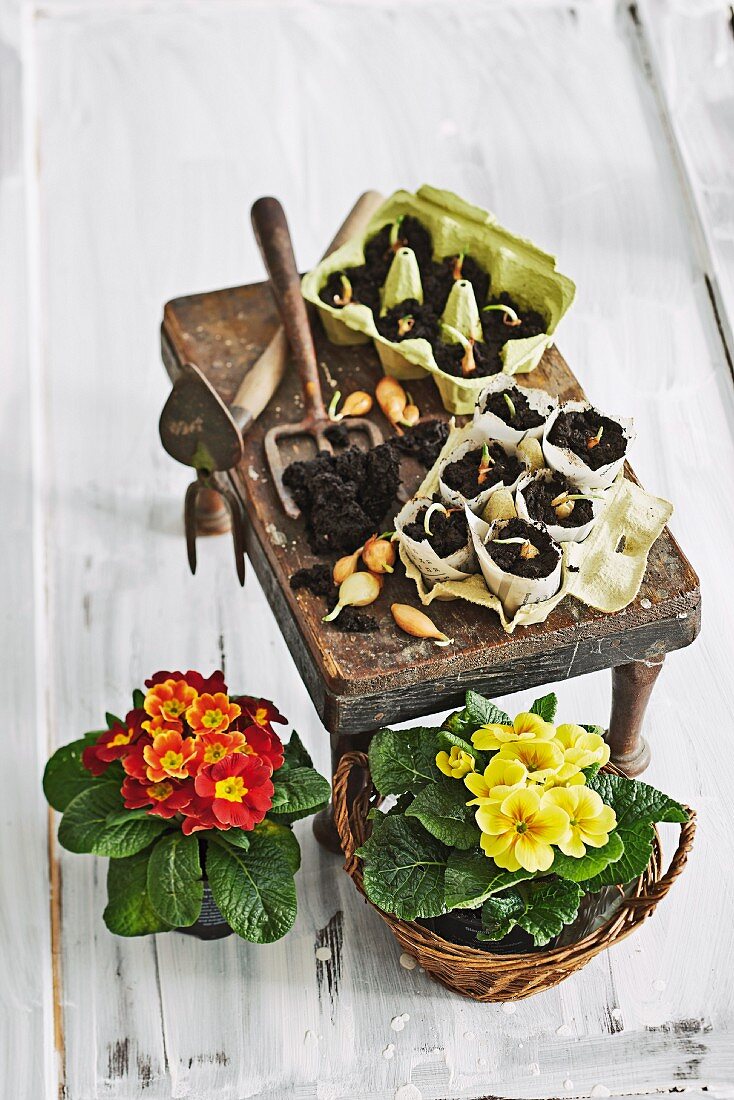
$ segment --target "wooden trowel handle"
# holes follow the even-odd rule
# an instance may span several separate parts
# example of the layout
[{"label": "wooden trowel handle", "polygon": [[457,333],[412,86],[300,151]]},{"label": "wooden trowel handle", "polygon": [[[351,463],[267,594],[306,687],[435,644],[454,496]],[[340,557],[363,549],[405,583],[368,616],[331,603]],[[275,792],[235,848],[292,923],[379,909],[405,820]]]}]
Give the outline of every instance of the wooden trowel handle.
[{"label": "wooden trowel handle", "polygon": [[288,224],[281,204],[274,197],[262,197],[254,203],[251,210],[251,219],[256,239],[269,276],[271,288],[301,381],[304,395],[304,417],[322,421],[327,416],[321,394],[316,355],[305,303],[301,291],[300,279],[294,255]]},{"label": "wooden trowel handle", "polygon": [[[276,391],[284,374],[287,357],[288,344],[284,329],[280,325],[262,354],[245,376],[230,406],[230,412],[241,431],[246,432],[252,423],[262,412]],[[349,213],[324,253],[324,259],[351,238],[363,232],[372,216],[384,200],[378,191],[367,191],[361,195]]]}]

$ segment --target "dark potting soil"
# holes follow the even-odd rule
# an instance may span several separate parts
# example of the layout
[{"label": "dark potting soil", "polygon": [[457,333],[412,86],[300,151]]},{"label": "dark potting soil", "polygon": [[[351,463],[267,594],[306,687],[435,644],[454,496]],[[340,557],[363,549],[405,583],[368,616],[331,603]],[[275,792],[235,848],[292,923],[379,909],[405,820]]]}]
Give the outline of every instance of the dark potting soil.
[{"label": "dark potting soil", "polygon": [[351,553],[380,527],[385,514],[395,498],[400,483],[399,458],[389,442],[367,451],[352,447],[336,455],[321,452],[313,460],[292,462],[284,471],[283,480],[304,516],[309,544],[315,554]]},{"label": "dark potting soil", "polygon": [[[506,390],[488,395],[483,403],[482,411],[493,413],[509,426],[519,431],[524,431],[542,425],[546,419],[529,405],[527,398],[518,387],[512,386]],[[514,408],[513,414],[505,398],[505,392],[510,399]]]},{"label": "dark potting soil", "polygon": [[482,455],[482,446],[471,449],[465,455],[446,466],[441,475],[442,479],[447,486],[462,494],[469,501],[500,480],[507,486],[513,484],[525,469],[524,464],[514,456],[507,454],[500,443],[496,441],[490,441],[488,445],[489,456],[492,461],[489,473],[481,486],[478,480],[480,462]]},{"label": "dark potting soil", "polygon": [[521,320],[521,324],[516,326],[505,324],[505,312],[497,310],[481,310],[480,316],[485,342],[491,345],[499,344],[500,347],[509,340],[526,338],[539,335],[547,331],[547,323],[544,317],[536,311],[530,310],[522,310],[507,292],[503,292],[493,298],[489,304],[500,304],[508,306],[513,309]]},{"label": "dark potting soil", "polygon": [[522,544],[508,544],[489,541],[485,544],[485,548],[495,562],[502,570],[524,578],[535,579],[549,576],[556,567],[560,554],[550,535],[521,519],[517,518],[507,521],[497,537],[504,539],[519,537],[529,540],[539,551],[538,557],[524,559],[520,555]]},{"label": "dark potting soil", "polygon": [[[548,436],[549,441],[555,445],[569,449],[583,460],[593,471],[620,458],[625,454],[628,442],[620,425],[615,421],[599,413],[595,410],[591,409],[578,412],[560,412]],[[599,444],[589,448],[589,441],[598,434],[599,427],[603,428],[602,436]]]},{"label": "dark potting soil", "polygon": [[346,425],[341,423],[335,422],[324,430],[324,434],[329,442],[335,447],[340,448],[347,448],[350,444],[349,432]]},{"label": "dark potting soil", "polygon": [[385,280],[395,251],[401,247],[410,247],[414,252],[422,275],[429,272],[432,260],[432,239],[429,231],[420,221],[411,215],[406,215],[401,222],[397,241],[393,247],[390,243],[391,223],[385,225],[365,245],[365,264],[371,274],[378,279],[380,286]]},{"label": "dark potting soil", "polygon": [[[310,567],[301,569],[291,576],[290,585],[293,590],[305,589],[317,596],[325,599],[330,612],[338,601],[338,587],[333,583],[332,574],[333,567],[325,563],[320,563]],[[379,624],[375,618],[359,608],[345,607],[330,625],[342,633],[367,633],[379,630]]]},{"label": "dark potting soil", "polygon": [[440,558],[446,558],[465,547],[469,539],[468,523],[463,509],[450,510],[448,515],[436,510],[431,515],[429,523],[431,534],[426,534],[424,523],[428,505],[420,509],[414,520],[403,529],[405,535],[417,542],[427,540]]},{"label": "dark potting soil", "polygon": [[[454,274],[456,255],[440,261],[432,263],[430,271],[424,279],[424,301],[430,305],[438,316],[442,314],[455,280]],[[462,261],[460,278],[469,281],[473,287],[477,304],[480,309],[486,303],[490,282],[490,275],[483,270],[473,257],[466,255]]]},{"label": "dark potting soil", "polygon": [[556,525],[569,528],[582,526],[593,519],[593,503],[588,500],[577,500],[572,502],[574,506],[570,515],[564,518],[558,516],[550,502],[564,492],[572,494],[579,492],[565,477],[557,473],[547,480],[536,479],[522,491],[530,516],[549,525]]},{"label": "dark potting soil", "polygon": [[492,376],[502,371],[503,364],[499,354],[499,347],[493,347],[481,341],[474,342],[474,353],[475,369],[467,375],[463,375],[462,362],[465,350],[461,344],[453,344],[440,341],[433,344],[434,357],[439,368],[446,373],[459,378],[464,377],[471,379]]},{"label": "dark potting soil", "polygon": [[[382,336],[393,342],[401,342],[406,339],[424,338],[432,342],[438,338],[438,319],[431,308],[420,304],[414,299],[407,299],[388,310],[383,317],[375,316],[376,327]],[[412,316],[413,320],[412,328],[399,335],[399,321]]]},{"label": "dark potting soil", "polygon": [[448,437],[449,431],[448,421],[437,418],[420,422],[409,428],[404,429],[404,435],[394,437],[391,441],[392,445],[401,453],[414,456],[427,468],[433,466]]},{"label": "dark potting soil", "polygon": [[352,302],[365,305],[375,313],[379,313],[380,303],[379,289],[383,280],[376,277],[375,273],[366,265],[355,266],[344,270],[331,273],[319,293],[321,300],[335,308],[343,308],[342,300],[344,291],[341,280],[342,274],[346,275],[352,286]]}]

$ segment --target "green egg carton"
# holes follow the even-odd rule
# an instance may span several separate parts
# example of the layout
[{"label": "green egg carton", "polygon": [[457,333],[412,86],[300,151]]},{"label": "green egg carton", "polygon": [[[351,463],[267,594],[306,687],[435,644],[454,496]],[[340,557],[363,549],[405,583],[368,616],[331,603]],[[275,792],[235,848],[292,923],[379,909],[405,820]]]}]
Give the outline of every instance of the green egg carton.
[{"label": "green egg carton", "polygon": [[[500,226],[493,214],[467,202],[451,192],[424,185],[414,194],[401,190],[390,196],[373,216],[363,236],[352,239],[304,276],[302,286],[304,297],[317,307],[329,341],[340,345],[375,344],[384,372],[400,380],[409,380],[432,374],[446,409],[453,414],[471,414],[477,397],[487,380],[486,376],[471,378],[456,377],[438,368],[429,340],[407,338],[399,342],[389,341],[378,332],[372,311],[368,306],[352,302],[339,309],[321,300],[319,293],[332,273],[365,263],[364,246],[382,227],[406,215],[414,216],[431,232],[434,261],[460,253],[471,255],[490,276],[490,292],[494,297],[506,291],[522,310],[533,310],[548,319],[547,332],[524,339],[508,340],[500,350],[504,374],[530,373],[538,364],[546,348],[552,344],[556,327],[574,300],[575,283],[556,270],[554,257]],[[382,290],[382,310],[410,296],[411,264],[406,257],[405,272]],[[460,308],[457,316],[468,313]]]}]

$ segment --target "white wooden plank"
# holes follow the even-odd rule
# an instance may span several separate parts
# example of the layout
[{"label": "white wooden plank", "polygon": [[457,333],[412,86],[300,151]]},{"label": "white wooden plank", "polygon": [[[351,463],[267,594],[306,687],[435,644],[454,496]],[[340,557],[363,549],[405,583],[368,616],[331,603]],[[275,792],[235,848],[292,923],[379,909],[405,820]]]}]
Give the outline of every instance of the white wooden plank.
[{"label": "white wooden plank", "polygon": [[3,537],[0,547],[0,572],[3,582],[0,688],[4,717],[0,739],[6,769],[0,813],[0,886],[2,993],[0,1000],[0,1096],[41,1097],[56,1079],[48,891],[47,814],[39,783],[48,742],[43,721],[45,688],[39,656],[43,643],[37,631],[43,589],[37,584],[42,568],[40,509],[33,482],[37,454],[33,411],[34,379],[30,361],[27,324],[30,310],[27,292],[28,258],[26,210],[28,184],[23,139],[24,78],[21,6],[13,3],[0,7],[0,466],[3,474]]},{"label": "white wooden plank", "polygon": [[[49,641],[59,741],[95,724],[104,707],[122,705],[130,683],[155,666],[219,664],[223,652],[231,684],[275,696],[326,765],[326,742],[254,579],[239,593],[225,541],[202,546],[199,576],[187,577],[178,506],[186,478],[160,452],[154,425],[167,388],[157,356],[156,329],[163,300],[179,293],[256,278],[262,270],[245,224],[248,204],[262,191],[283,197],[304,263],[315,259],[341,211],[368,184],[386,190],[430,179],[494,208],[506,223],[556,251],[579,285],[579,299],[560,336],[563,350],[595,399],[638,418],[635,465],[649,486],[675,500],[677,530],[712,594],[720,583],[729,517],[713,507],[709,485],[732,495],[732,395],[666,140],[639,66],[629,22],[606,6],[498,8],[473,2],[451,8],[426,1],[403,6],[331,3],[119,6],[79,5],[51,9],[37,25],[47,346],[45,373],[53,416],[46,421],[51,497],[47,534],[51,555]],[[463,1001],[399,966],[397,948],[342,875],[337,860],[315,849],[306,824],[298,926],[284,943],[260,950],[234,940],[204,945],[176,935],[131,944],[108,937],[100,921],[104,892],[101,864],[64,856],[64,990],[69,1100],[137,1095],[205,1098],[390,1096],[410,1081],[426,1100],[442,1097],[583,1095],[703,1085],[722,1094],[733,1079],[731,990],[724,977],[732,944],[732,883],[720,878],[734,841],[721,769],[731,704],[727,654],[734,639],[724,606],[709,597],[705,637],[672,659],[651,708],[652,780],[699,807],[703,826],[691,868],[653,922],[558,989],[519,1005],[514,1013]],[[603,722],[610,699],[607,678],[598,674],[560,687],[563,713]],[[328,965],[315,961],[314,946],[340,926],[343,944]],[[391,1031],[390,1019],[405,1011],[412,1017],[402,1032]],[[334,118],[347,90],[349,126]]]}]

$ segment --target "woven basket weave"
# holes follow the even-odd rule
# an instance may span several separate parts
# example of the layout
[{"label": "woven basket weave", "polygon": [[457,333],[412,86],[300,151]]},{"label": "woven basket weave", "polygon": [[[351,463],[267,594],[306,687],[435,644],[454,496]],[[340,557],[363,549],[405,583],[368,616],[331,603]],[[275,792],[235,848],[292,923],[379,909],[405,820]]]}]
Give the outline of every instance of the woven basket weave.
[{"label": "woven basket weave", "polygon": [[[482,1002],[518,1000],[553,987],[584,966],[597,954],[626,937],[650,915],[684,868],[695,833],[695,814],[689,809],[690,819],[681,825],[680,840],[667,872],[662,875],[662,854],[659,836],[656,830],[650,863],[637,882],[633,895],[624,899],[619,909],[607,923],[576,943],[538,953],[500,955],[455,944],[431,932],[418,923],[401,920],[372,905],[389,927],[405,952],[413,956],[434,979],[456,992]],[[382,802],[372,783],[366,754],[351,751],[342,757],[335,775],[333,793],[334,816],[345,856],[345,870],[364,897],[362,862],[354,852],[368,838],[371,828],[367,813]],[[362,772],[363,783],[350,808],[346,792],[353,769]],[[617,774],[623,774],[608,764],[604,770]]]}]

